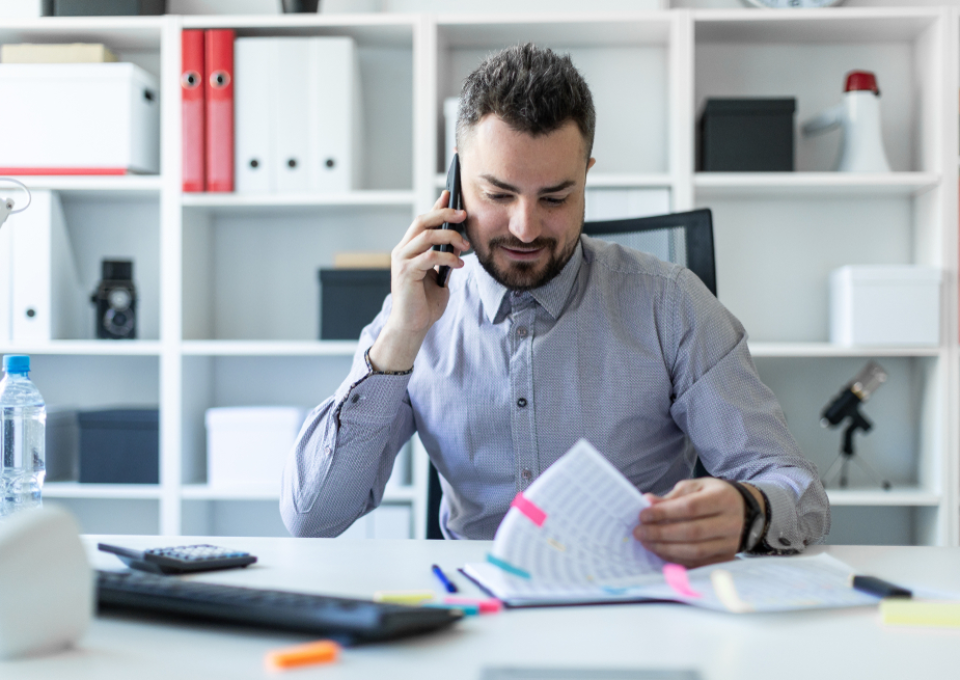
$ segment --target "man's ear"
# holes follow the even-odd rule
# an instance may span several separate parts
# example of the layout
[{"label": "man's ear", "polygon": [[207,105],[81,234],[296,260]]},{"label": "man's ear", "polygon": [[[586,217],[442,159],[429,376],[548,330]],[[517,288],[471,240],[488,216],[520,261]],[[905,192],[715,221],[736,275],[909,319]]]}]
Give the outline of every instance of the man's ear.
[{"label": "man's ear", "polygon": [[588,171],[594,166],[596,162],[595,158],[592,157],[588,159],[587,167],[587,171]]}]

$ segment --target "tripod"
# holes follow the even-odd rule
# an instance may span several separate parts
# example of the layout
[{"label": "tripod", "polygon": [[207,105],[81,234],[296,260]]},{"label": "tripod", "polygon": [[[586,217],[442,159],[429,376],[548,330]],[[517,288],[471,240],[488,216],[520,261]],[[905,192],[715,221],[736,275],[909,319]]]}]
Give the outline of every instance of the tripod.
[{"label": "tripod", "polygon": [[851,422],[844,430],[842,447],[838,457],[830,467],[822,480],[824,487],[836,476],[831,474],[838,465],[839,487],[845,489],[848,485],[848,476],[849,466],[852,461],[866,472],[885,490],[890,490],[891,486],[890,482],[882,478],[864,459],[855,457],[853,439],[857,430],[861,429],[865,433],[872,429],[872,423],[855,408],[850,415]]}]

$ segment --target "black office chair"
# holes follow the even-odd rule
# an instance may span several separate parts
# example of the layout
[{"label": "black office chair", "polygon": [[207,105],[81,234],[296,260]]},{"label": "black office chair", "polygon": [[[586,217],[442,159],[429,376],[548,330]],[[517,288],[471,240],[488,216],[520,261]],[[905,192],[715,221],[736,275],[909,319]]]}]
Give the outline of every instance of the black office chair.
[{"label": "black office chair", "polygon": [[[695,273],[716,297],[717,291],[712,219],[712,213],[708,208],[693,211],[646,217],[592,222],[585,222],[583,230],[584,234],[652,254],[661,259],[683,265]],[[442,495],[439,475],[435,467],[430,463],[427,505],[427,539],[443,539],[439,519],[440,504]],[[694,477],[704,477],[709,475],[698,458],[694,472]]]}]

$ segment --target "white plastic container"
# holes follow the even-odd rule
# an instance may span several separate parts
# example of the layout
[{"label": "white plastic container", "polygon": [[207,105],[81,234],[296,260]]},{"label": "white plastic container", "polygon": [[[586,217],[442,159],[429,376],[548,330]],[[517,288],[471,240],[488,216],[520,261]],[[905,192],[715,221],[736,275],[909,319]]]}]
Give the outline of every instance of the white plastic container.
[{"label": "white plastic container", "polygon": [[830,280],[830,338],[832,343],[845,346],[862,345],[937,346],[940,341],[940,292],[942,273],[938,268],[914,265],[884,265],[880,266],[845,266],[833,271]]},{"label": "white plastic container", "polygon": [[93,64],[0,64],[0,128],[4,142],[0,146],[0,174],[98,174],[159,173],[159,85],[153,76],[131,63],[97,63]]},{"label": "white plastic container", "polygon": [[287,456],[290,452],[305,418],[306,411],[297,407],[221,407],[206,410],[208,484],[212,487],[227,488],[250,487],[279,489],[282,470]]}]

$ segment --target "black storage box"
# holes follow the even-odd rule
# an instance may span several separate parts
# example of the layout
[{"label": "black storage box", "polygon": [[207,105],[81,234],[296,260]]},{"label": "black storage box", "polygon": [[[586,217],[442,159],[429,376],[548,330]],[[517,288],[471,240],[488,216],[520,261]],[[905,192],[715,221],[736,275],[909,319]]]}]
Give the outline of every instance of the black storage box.
[{"label": "black storage box", "polygon": [[794,171],[794,118],[797,101],[793,98],[763,99],[723,98],[712,98],[707,100],[699,125],[699,168],[703,171],[726,172]]},{"label": "black storage box", "polygon": [[385,298],[390,292],[391,273],[389,269],[320,269],[319,274],[321,289],[321,307],[320,340],[357,340],[363,328],[372,321],[381,310]]},{"label": "black storage box", "polygon": [[94,411],[80,411],[78,417],[80,434],[79,457],[79,482],[86,483],[158,484],[159,480],[159,413],[157,409],[111,409]]},{"label": "black storage box", "polygon": [[43,9],[44,16],[114,16],[161,15],[166,12],[166,0],[44,0]]}]

